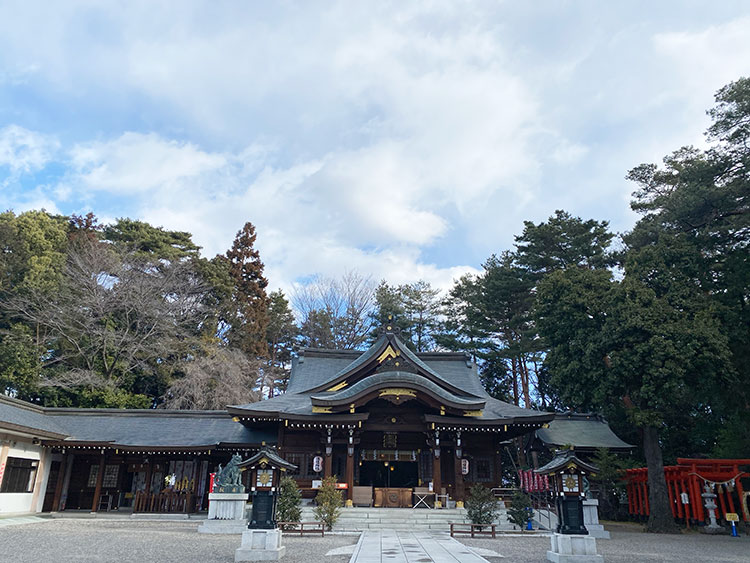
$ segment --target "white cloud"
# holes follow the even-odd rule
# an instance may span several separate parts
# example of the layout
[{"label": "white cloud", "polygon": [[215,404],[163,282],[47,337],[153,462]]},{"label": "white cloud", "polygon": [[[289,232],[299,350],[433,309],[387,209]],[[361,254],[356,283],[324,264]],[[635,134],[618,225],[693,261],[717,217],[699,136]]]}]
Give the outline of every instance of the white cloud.
[{"label": "white cloud", "polygon": [[155,134],[143,134],[127,132],[115,140],[104,142],[94,142],[75,146],[71,152],[71,163],[80,182],[86,187],[93,190],[103,190],[115,193],[132,194],[152,191],[156,189],[174,192],[181,180],[217,170],[226,164],[224,156],[206,153],[192,144],[166,140]]},{"label": "white cloud", "polygon": [[253,221],[272,283],[289,288],[294,279],[318,272],[330,276],[352,268],[399,283],[422,277],[441,287],[494,252],[509,248],[524,219],[541,221],[557,208],[609,220],[619,229],[632,226],[633,218],[619,202],[632,188],[622,178],[630,167],[699,138],[714,89],[744,73],[750,61],[748,18],[696,28],[648,14],[607,7],[519,8],[519,4],[431,2],[249,5],[192,2],[187,10],[182,2],[108,4],[71,2],[50,4],[45,18],[19,4],[9,7],[0,23],[0,77],[21,76],[26,87],[55,99],[60,115],[69,109],[82,123],[60,120],[78,142],[66,151],[37,152],[17,144],[0,155],[12,152],[17,172],[39,169],[53,154],[67,169],[56,186],[37,189],[36,196],[110,216],[130,214],[165,227],[191,231],[208,254],[224,251],[244,221]]},{"label": "white cloud", "polygon": [[0,130],[0,167],[7,166],[13,175],[35,171],[44,167],[52,158],[59,147],[59,143],[54,137],[31,131],[17,125],[8,125]]}]

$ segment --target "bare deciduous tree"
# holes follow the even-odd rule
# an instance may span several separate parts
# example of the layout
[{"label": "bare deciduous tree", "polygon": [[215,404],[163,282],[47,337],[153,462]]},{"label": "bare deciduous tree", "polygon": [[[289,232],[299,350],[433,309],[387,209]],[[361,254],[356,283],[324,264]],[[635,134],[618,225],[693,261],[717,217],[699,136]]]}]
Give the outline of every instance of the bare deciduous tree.
[{"label": "bare deciduous tree", "polygon": [[207,290],[187,262],[166,262],[118,252],[110,245],[88,237],[79,237],[71,242],[67,261],[58,292],[53,294],[32,290],[8,299],[0,305],[35,325],[42,336],[37,342],[44,351],[45,366],[55,366],[57,374],[68,373],[64,378],[52,378],[46,383],[67,388],[78,384],[97,387],[116,384],[116,380],[136,370],[167,361],[187,338],[197,333],[208,314],[202,303]]},{"label": "bare deciduous tree", "polygon": [[196,359],[187,364],[184,376],[174,381],[165,395],[163,407],[173,409],[224,409],[228,405],[249,403],[259,400],[261,394],[255,388],[266,364],[261,360],[249,358],[239,350],[222,348],[207,356]]},{"label": "bare deciduous tree", "polygon": [[370,314],[375,301],[375,284],[371,276],[363,276],[351,270],[338,279],[317,277],[307,284],[297,288],[292,297],[293,305],[300,318],[301,334],[306,345],[318,347],[352,349],[360,347],[366,340],[371,327],[371,319]]}]

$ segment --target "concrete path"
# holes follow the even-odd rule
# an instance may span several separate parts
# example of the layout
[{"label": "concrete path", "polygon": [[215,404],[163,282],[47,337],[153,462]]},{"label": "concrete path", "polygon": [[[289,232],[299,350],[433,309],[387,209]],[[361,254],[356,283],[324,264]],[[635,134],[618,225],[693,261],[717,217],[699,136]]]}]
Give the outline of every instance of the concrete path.
[{"label": "concrete path", "polygon": [[447,533],[413,532],[386,530],[369,530],[363,532],[350,559],[350,563],[488,563],[488,561],[451,537]]},{"label": "concrete path", "polygon": [[6,517],[0,518],[0,527],[4,527],[16,525],[49,522],[49,519],[37,517],[38,516],[29,515],[27,516],[20,516]]}]

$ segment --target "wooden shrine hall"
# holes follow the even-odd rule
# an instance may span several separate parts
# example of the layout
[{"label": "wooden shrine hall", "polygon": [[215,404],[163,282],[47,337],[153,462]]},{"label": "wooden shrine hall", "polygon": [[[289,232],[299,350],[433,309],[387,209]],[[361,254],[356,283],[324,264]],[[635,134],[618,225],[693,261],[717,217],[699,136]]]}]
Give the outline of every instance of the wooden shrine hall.
[{"label": "wooden shrine hall", "polygon": [[294,360],[286,394],[247,405],[228,406],[226,411],[193,411],[48,408],[0,395],[0,514],[68,510],[131,510],[135,512],[194,512],[206,509],[211,474],[235,453],[248,458],[264,446],[276,446],[280,455],[298,468],[292,474],[308,498],[324,476],[335,475],[351,504],[371,506],[432,506],[464,500],[466,488],[476,483],[491,487],[501,486],[501,443],[540,428],[553,419],[555,414],[520,408],[488,396],[479,379],[476,365],[463,353],[413,353],[390,327],[383,327],[381,337],[366,351],[304,349]]},{"label": "wooden shrine hall", "polygon": [[316,349],[305,349],[294,361],[286,394],[260,402],[226,408],[236,421],[250,428],[277,432],[277,446],[282,456],[299,468],[293,476],[305,493],[313,494],[314,485],[324,476],[335,475],[345,489],[349,504],[412,508],[416,493],[427,502],[438,506],[448,500],[462,503],[467,486],[479,483],[489,487],[501,486],[500,445],[511,438],[534,431],[553,419],[554,414],[525,409],[494,399],[487,394],[479,380],[475,363],[464,353],[414,353],[402,342],[392,326],[386,326],[375,343],[366,352]]}]

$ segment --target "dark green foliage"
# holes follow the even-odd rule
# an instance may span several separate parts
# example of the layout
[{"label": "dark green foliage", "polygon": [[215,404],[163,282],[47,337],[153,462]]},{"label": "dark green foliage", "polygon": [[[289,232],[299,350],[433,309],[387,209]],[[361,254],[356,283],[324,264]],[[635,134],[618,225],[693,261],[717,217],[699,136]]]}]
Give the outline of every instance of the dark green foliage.
[{"label": "dark green foliage", "polygon": [[200,247],[194,244],[190,233],[177,231],[167,231],[160,227],[155,227],[143,221],[122,218],[104,228],[104,239],[112,242],[118,247],[126,251],[137,255],[166,260],[172,262],[198,256]]},{"label": "dark green foliage", "polygon": [[237,234],[231,249],[227,251],[226,257],[229,263],[229,271],[233,284],[233,295],[234,313],[230,321],[231,329],[229,333],[230,343],[239,348],[252,357],[268,357],[267,333],[268,323],[268,298],[266,290],[269,281],[263,276],[264,265],[260,258],[258,250],[254,247],[257,236],[253,224],[248,221]]},{"label": "dark green foliage", "polygon": [[507,516],[509,521],[524,530],[531,516],[531,501],[528,495],[517,489],[512,497],[510,505],[507,509]]},{"label": "dark green foliage", "polygon": [[[288,380],[291,358],[299,331],[295,323],[295,319],[288,302],[281,290],[270,293],[269,298],[267,337],[267,343],[269,354],[268,363],[270,368],[277,374],[273,385],[276,390],[285,391]],[[268,395],[273,395],[273,388]]]},{"label": "dark green foliage", "polygon": [[465,503],[468,518],[474,524],[486,525],[493,523],[496,519],[499,511],[497,501],[491,490],[481,485],[474,485],[471,489]]},{"label": "dark green foliage", "polygon": [[300,522],[301,512],[300,507],[302,496],[295,480],[287,475],[281,478],[279,485],[279,494],[276,507],[276,520],[283,522]]},{"label": "dark green foliage", "polygon": [[612,265],[614,261],[608,250],[610,244],[614,236],[608,229],[608,221],[583,220],[558,209],[548,221],[536,225],[529,221],[525,221],[523,234],[515,238],[518,263],[526,270],[538,276],[573,266],[600,268]]},{"label": "dark green foliage", "polygon": [[317,505],[314,509],[315,517],[326,525],[326,529],[330,531],[334,526],[340,515],[343,502],[341,491],[336,488],[337,478],[335,475],[324,478],[315,500]]}]

